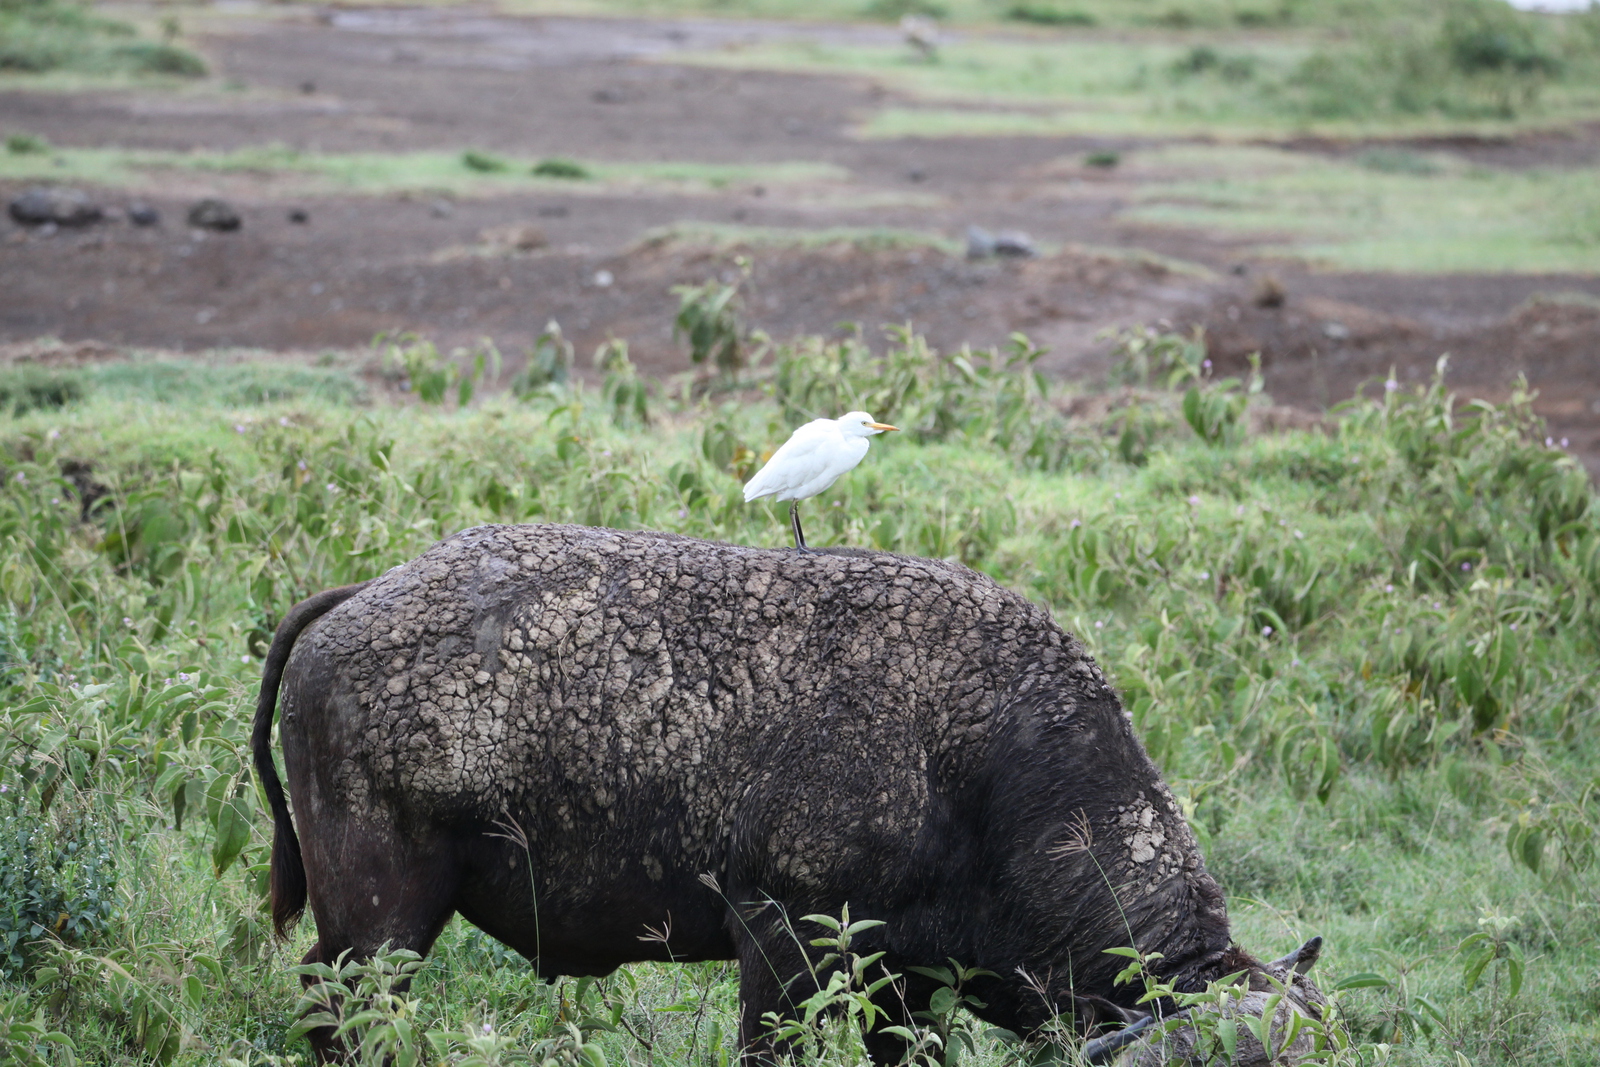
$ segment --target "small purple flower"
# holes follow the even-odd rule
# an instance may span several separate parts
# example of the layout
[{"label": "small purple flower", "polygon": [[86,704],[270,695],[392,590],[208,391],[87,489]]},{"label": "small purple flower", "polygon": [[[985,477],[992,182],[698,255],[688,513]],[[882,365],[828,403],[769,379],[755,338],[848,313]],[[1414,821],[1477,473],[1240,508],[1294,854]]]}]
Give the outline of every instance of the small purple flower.
[{"label": "small purple flower", "polygon": [[1391,378],[1385,381],[1384,386],[1385,391],[1391,393],[1398,390],[1399,384],[1395,379]]},{"label": "small purple flower", "polygon": [[832,506],[836,508],[842,507],[842,500],[836,500],[832,502]]},{"label": "small purple flower", "polygon": [[47,439],[52,441],[57,440],[61,437],[61,432],[57,429],[51,429],[47,434]]},{"label": "small purple flower", "polygon": [[1301,661],[1297,656],[1291,660],[1291,666],[1297,667],[1301,665]]},{"label": "small purple flower", "polygon": [[1200,498],[1196,495],[1191,495],[1186,501],[1192,506],[1199,506],[1200,502]]},{"label": "small purple flower", "polygon": [[610,457],[612,454],[611,450],[607,449],[601,451],[601,455],[604,457]]},{"label": "small purple flower", "polygon": [[286,427],[290,426],[290,420],[285,416],[280,416],[278,422],[281,427]]},{"label": "small purple flower", "polygon": [[1096,629],[1103,629],[1104,625],[1103,621],[1096,621],[1094,625]]},{"label": "small purple flower", "polygon": [[1119,492],[1114,493],[1114,499],[1121,499],[1122,494]]},{"label": "small purple flower", "polygon": [[683,508],[679,508],[677,512],[677,517],[681,519],[687,517],[688,513],[687,509]]},{"label": "small purple flower", "polygon": [[24,472],[19,471],[15,476],[15,481],[19,483],[25,483],[27,480],[26,476]]},{"label": "small purple flower", "polygon": [[1566,437],[1562,437],[1559,442],[1561,448],[1566,450],[1569,446],[1569,439]]},{"label": "small purple flower", "polygon": [[1212,577],[1209,571],[1200,571],[1200,578],[1203,580],[1208,580]]},{"label": "small purple flower", "polygon": [[1547,448],[1555,447],[1554,446],[1555,443],[1552,437],[1548,436],[1545,439],[1544,443]]},{"label": "small purple flower", "polygon": [[129,617],[124,617],[122,621],[123,625],[131,627],[133,624],[133,620]]},{"label": "small purple flower", "polygon": [[297,468],[302,472],[308,471],[308,465],[304,460],[300,460],[297,464]]},{"label": "small purple flower", "polygon": [[180,682],[187,683],[191,680],[191,675],[185,672],[179,672],[177,677]]},{"label": "small purple flower", "polygon": [[1269,625],[1264,625],[1261,632],[1263,637],[1270,637],[1273,632],[1273,627]]},{"label": "small purple flower", "polygon": [[1518,623],[1510,623],[1509,628],[1512,632],[1516,632],[1518,629]]},{"label": "small purple flower", "polygon": [[1211,369],[1213,365],[1212,361],[1208,358],[1202,361],[1202,368],[1207,370]]},{"label": "small purple flower", "polygon": [[325,489],[331,494],[337,494],[339,491],[339,487],[334,483],[331,482],[326,484]]},{"label": "small purple flower", "polygon": [[1075,518],[1071,523],[1069,528],[1074,529],[1078,528],[1082,525],[1081,520]]},{"label": "small purple flower", "polygon": [[1391,584],[1386,584],[1383,590],[1387,593],[1394,593],[1394,586]]},{"label": "small purple flower", "polygon": [[1472,568],[1472,564],[1469,562],[1463,562],[1461,565],[1461,570],[1464,572],[1469,572]]},{"label": "small purple flower", "polygon": [[247,427],[242,424],[235,424],[234,427],[235,432],[239,434],[243,434],[247,432]]},{"label": "small purple flower", "polygon": [[1236,517],[1242,517],[1245,513],[1245,506],[1241,504],[1237,506],[1235,511]]},{"label": "small purple flower", "polygon": [[52,497],[50,503],[53,505],[58,505],[61,503],[61,499],[58,497]]}]

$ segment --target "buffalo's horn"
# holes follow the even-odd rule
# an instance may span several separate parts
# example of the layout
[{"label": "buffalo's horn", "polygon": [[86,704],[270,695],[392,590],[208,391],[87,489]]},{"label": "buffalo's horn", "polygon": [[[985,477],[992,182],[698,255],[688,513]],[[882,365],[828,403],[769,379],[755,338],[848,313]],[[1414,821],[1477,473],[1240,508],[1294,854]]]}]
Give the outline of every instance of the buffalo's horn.
[{"label": "buffalo's horn", "polygon": [[1079,994],[1074,998],[1088,1003],[1095,1011],[1102,1011],[1120,1021],[1125,1025],[1133,1024],[1150,1016],[1149,1012],[1125,1008],[1105,998],[1089,994]]},{"label": "buffalo's horn", "polygon": [[1304,975],[1309,972],[1319,958],[1323,942],[1322,937],[1316,935],[1293,952],[1268,965],[1269,969],[1280,975],[1287,976],[1291,969],[1297,974]]},{"label": "buffalo's horn", "polygon": [[1084,1063],[1094,1065],[1108,1064],[1117,1052],[1138,1040],[1144,1031],[1148,1029],[1154,1022],[1153,1016],[1147,1016],[1140,1021],[1111,1034],[1096,1038],[1086,1043],[1083,1050]]}]

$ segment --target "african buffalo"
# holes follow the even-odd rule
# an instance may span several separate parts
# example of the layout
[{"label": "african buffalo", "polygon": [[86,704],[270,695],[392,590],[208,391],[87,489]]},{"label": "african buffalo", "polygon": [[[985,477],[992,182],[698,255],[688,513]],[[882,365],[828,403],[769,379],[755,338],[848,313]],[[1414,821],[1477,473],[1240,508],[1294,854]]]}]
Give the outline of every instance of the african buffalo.
[{"label": "african buffalo", "polygon": [[[740,960],[741,1043],[751,1057],[770,1051],[761,1020],[814,990],[785,922],[813,912],[885,920],[856,943],[907,980],[883,1005],[892,1021],[925,1007],[935,985],[907,969],[958,961],[993,973],[972,986],[986,1021],[1025,1035],[1065,1011],[1085,1027],[1125,1017],[1141,991],[1113,982],[1125,960],[1103,950],[1131,944],[1160,957],[1154,971],[1184,992],[1238,970],[1288,981],[1296,1009],[1315,1016],[1322,999],[1302,976],[1317,946],[1267,966],[1231,945],[1225,903],[1178,808],[1098,666],[1039,606],[958,564],[856,550],[766,551],[661,534],[551,525],[470,528],[372,582],[323,593],[296,606],[279,627],[267,659],[254,726],[255,764],[276,820],[270,898],[280,934],[310,901],[319,937],[307,960],[369,954],[385,943],[425,953],[454,912],[531,959],[542,976],[603,974],[634,960]],[[272,758],[270,729],[281,682],[282,742],[293,821]],[[864,1035],[875,1060],[895,1061],[903,1050],[894,1037]],[[1159,1062],[1157,1047],[1143,1040],[1120,1052],[1123,1062]],[[666,943],[640,935],[671,928]]]}]

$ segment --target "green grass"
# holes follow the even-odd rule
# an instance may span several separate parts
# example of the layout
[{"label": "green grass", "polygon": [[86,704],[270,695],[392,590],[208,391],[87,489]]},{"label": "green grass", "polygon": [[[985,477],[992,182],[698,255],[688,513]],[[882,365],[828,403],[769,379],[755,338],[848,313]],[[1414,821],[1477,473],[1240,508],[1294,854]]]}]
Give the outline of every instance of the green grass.
[{"label": "green grass", "polygon": [[[954,365],[901,338],[881,358],[815,341],[777,351],[741,393],[652,390],[641,427],[631,368],[618,361],[600,392],[553,386],[468,407],[351,407],[359,391],[338,373],[151,362],[47,372],[77,381],[0,420],[0,811],[42,829],[45,839],[110,847],[115,904],[101,922],[104,872],[72,859],[49,869],[46,889],[78,932],[0,965],[0,1032],[35,1015],[76,1043],[78,1062],[283,1063],[297,984],[287,969],[312,936],[274,951],[256,903],[268,825],[239,773],[263,641],[287,605],[312,591],[377,574],[476,522],[561,521],[650,528],[777,548],[789,537],[781,508],[743,504],[740,479],[802,419],[859,406],[905,427],[807,513],[812,539],[963,560],[1047,605],[1107,666],[1139,732],[1180,798],[1230,899],[1240,940],[1264,954],[1325,934],[1322,988],[1365,974],[1339,1001],[1359,1041],[1395,1044],[1387,1063],[1410,1067],[1592,1064],[1600,1001],[1594,660],[1600,624],[1600,513],[1584,473],[1543,438],[1522,397],[1503,408],[1456,409],[1439,389],[1360,403],[1333,434],[1247,435],[1237,388],[1205,379],[1197,347],[1157,336],[1125,344],[1125,377],[1176,375],[1187,395],[1140,388],[1099,426],[1065,423],[1023,351]],[[538,986],[524,963],[459,923],[448,929],[407,1010],[461,1059],[486,1022],[514,1049],[566,1047],[559,1010],[620,1015],[634,1031],[583,1030],[612,1063],[686,1063],[688,1045],[731,1051],[734,975],[728,966],[637,966],[599,985]],[[0,878],[40,867],[0,834]],[[978,1033],[973,1063],[1019,1064],[1016,1054]],[[841,1036],[827,1063],[860,1063],[859,1048]],[[1339,1062],[1377,1063],[1378,1049],[1365,1043]],[[1472,956],[1487,944],[1499,955],[1474,976]],[[502,1051],[473,1063],[520,1063]],[[0,935],[20,920],[0,909]],[[1513,996],[1511,959],[1526,978]]]},{"label": "green grass", "polygon": [[139,40],[132,25],[93,14],[87,5],[51,0],[5,0],[0,3],[0,85],[7,79],[65,71],[89,76],[126,75],[189,78],[201,77],[208,69],[196,54],[173,43]]},{"label": "green grass", "polygon": [[957,254],[965,247],[962,243],[938,234],[882,227],[830,227],[805,229],[694,222],[676,224],[647,232],[637,241],[640,246],[671,244],[701,246],[721,250],[743,247],[812,249],[836,245],[847,245],[863,251],[894,249],[932,248],[949,254]]},{"label": "green grass", "polygon": [[1262,235],[1261,252],[1294,255],[1336,268],[1423,272],[1592,272],[1600,268],[1600,171],[1593,168],[1493,171],[1399,150],[1377,150],[1343,160],[1265,148],[1169,147],[1167,148],[1133,155],[1132,169],[1150,179],[1140,186],[1126,217],[1142,222]]},{"label": "green grass", "polygon": [[1020,4],[1012,0],[921,0],[915,3],[897,3],[893,0],[514,0],[513,9],[534,12],[679,15],[690,14],[817,20],[891,20],[904,10],[934,10],[941,19],[957,23],[1078,26],[1089,20],[1098,27],[1176,30],[1261,29],[1339,24],[1356,18],[1430,9],[1433,0],[1260,0],[1042,0]]},{"label": "green grass", "polygon": [[788,41],[700,53],[690,59],[707,65],[867,76],[926,102],[926,106],[885,108],[864,120],[862,136],[886,137],[1027,134],[1193,135],[1199,128],[1214,136],[1242,138],[1311,131],[1334,135],[1373,135],[1397,131],[1496,130],[1588,119],[1600,114],[1600,16],[1587,16],[1560,29],[1530,33],[1530,54],[1550,65],[1523,71],[1484,67],[1467,46],[1500,30],[1461,28],[1449,19],[1352,21],[1342,36],[1315,31],[1263,34],[1079,33],[1067,36],[1027,37],[970,34],[944,42],[931,60],[904,46]]},{"label": "green grass", "polygon": [[159,188],[163,173],[179,171],[248,176],[289,194],[356,192],[374,194],[419,190],[435,190],[482,196],[517,190],[544,189],[613,191],[619,187],[647,187],[690,192],[750,184],[781,185],[841,183],[848,175],[841,168],[827,163],[719,164],[691,162],[583,163],[590,179],[537,176],[533,160],[503,160],[478,152],[348,153],[303,152],[276,144],[224,152],[181,152],[95,148],[56,148],[44,153],[0,153],[0,179],[48,179],[77,181],[129,188]]}]

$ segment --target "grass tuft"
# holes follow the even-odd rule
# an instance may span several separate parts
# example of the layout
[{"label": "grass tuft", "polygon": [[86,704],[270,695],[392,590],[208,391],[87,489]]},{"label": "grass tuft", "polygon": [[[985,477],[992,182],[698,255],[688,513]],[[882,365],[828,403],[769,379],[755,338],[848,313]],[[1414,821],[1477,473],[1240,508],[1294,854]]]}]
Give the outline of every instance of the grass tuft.
[{"label": "grass tuft", "polygon": [[567,180],[585,180],[591,177],[589,169],[577,162],[565,158],[553,157],[539,161],[532,167],[531,172],[534,176]]}]

